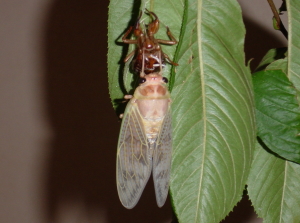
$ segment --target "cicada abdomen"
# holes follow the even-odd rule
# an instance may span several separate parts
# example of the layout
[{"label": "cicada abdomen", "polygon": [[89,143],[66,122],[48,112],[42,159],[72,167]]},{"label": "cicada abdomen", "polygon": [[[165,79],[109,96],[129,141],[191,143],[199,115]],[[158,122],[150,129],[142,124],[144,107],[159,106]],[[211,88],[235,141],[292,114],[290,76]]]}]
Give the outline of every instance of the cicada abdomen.
[{"label": "cicada abdomen", "polygon": [[124,114],[119,138],[117,156],[117,185],[119,197],[123,205],[129,209],[133,208],[138,202],[152,171],[155,189],[157,203],[159,207],[163,206],[167,197],[169,186],[169,182],[171,163],[172,144],[171,113],[171,103],[170,94],[166,85],[167,79],[161,76],[160,73],[152,73],[140,79],[142,83],[136,88],[133,96],[128,103]]},{"label": "cicada abdomen", "polygon": [[[171,40],[155,39],[154,34],[158,33],[159,27],[159,20],[156,14],[146,9],[146,13],[150,15],[154,20],[148,24],[146,31],[143,31],[140,26],[140,21],[142,14],[141,12],[140,15],[134,26],[129,28],[122,38],[122,42],[129,44],[137,44],[137,49],[132,52],[128,54],[124,60],[125,63],[134,56],[134,58],[132,61],[132,68],[134,72],[139,73],[144,69],[143,73],[147,74],[151,73],[160,72],[160,66],[164,67],[166,60],[173,65],[177,66],[178,64],[172,61],[167,54],[163,53],[160,44],[164,44],[171,45],[177,44],[177,42],[167,26],[167,34]],[[127,36],[131,33],[132,29],[136,39],[127,39]]]}]

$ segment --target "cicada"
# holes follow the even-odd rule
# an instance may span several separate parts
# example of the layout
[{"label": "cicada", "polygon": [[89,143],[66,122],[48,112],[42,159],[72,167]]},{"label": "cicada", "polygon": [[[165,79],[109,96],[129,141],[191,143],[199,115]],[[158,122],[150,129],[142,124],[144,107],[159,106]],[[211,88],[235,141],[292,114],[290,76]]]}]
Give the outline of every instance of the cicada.
[{"label": "cicada", "polygon": [[137,204],[152,172],[153,176],[157,205],[160,207],[164,205],[168,194],[171,163],[172,144],[171,129],[171,103],[170,94],[166,85],[167,79],[159,73],[151,73],[140,79],[140,84],[136,89],[133,95],[128,103],[124,113],[119,138],[117,156],[117,187],[120,200],[124,207],[131,209]]},{"label": "cicada", "polygon": [[[167,34],[171,40],[155,39],[154,34],[158,33],[159,27],[159,20],[157,16],[154,12],[149,11],[146,9],[147,14],[148,14],[154,18],[152,22],[148,24],[146,31],[141,30],[140,21],[142,13],[140,13],[139,17],[134,26],[129,28],[122,38],[122,42],[129,44],[137,44],[137,49],[128,54],[124,60],[126,62],[135,55],[134,59],[132,61],[132,68],[135,73],[140,73],[142,69],[142,65],[144,62],[144,70],[141,74],[147,74],[157,72],[159,72],[160,66],[164,67],[167,58],[168,62],[176,66],[179,65],[171,60],[167,54],[163,53],[160,44],[164,44],[171,45],[177,44],[176,40],[171,33],[169,28],[167,26]],[[131,33],[132,29],[136,39],[127,39],[127,36]]]}]

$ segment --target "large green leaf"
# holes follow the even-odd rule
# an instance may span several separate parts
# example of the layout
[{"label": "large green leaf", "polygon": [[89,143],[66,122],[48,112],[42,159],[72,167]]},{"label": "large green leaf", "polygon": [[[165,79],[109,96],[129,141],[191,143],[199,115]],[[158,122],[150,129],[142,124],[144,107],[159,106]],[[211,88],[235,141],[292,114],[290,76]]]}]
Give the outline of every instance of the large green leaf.
[{"label": "large green leaf", "polygon": [[286,2],[288,13],[288,25],[289,23],[288,31],[289,35],[288,44],[288,60],[289,58],[288,67],[288,73],[287,73],[290,80],[291,80],[298,91],[298,102],[300,102],[300,59],[299,61],[300,55],[300,18],[299,14],[300,8],[300,1],[298,0],[286,0]]},{"label": "large green leaf", "polygon": [[254,115],[251,78],[249,69],[245,65],[245,59],[243,49],[245,32],[242,20],[240,7],[235,0],[220,1],[216,0],[188,0],[185,6],[184,25],[185,31],[180,39],[181,44],[177,54],[180,66],[176,67],[176,80],[172,93],[173,103],[172,107],[173,117],[173,155],[171,181],[171,190],[173,202],[180,223],[193,223],[197,222],[214,223],[221,221],[241,198],[251,161],[255,135]]},{"label": "large green leaf", "polygon": [[258,131],[258,135],[269,148],[280,156],[295,162],[300,162],[300,112],[298,103],[296,99],[296,91],[282,70],[268,70],[255,73],[253,77],[254,90],[255,94],[257,125]]},{"label": "large green leaf", "polygon": [[300,165],[292,162],[281,159],[268,152],[257,143],[254,159],[248,181],[248,193],[257,214],[264,219],[264,223],[296,223],[300,222],[300,178]]}]

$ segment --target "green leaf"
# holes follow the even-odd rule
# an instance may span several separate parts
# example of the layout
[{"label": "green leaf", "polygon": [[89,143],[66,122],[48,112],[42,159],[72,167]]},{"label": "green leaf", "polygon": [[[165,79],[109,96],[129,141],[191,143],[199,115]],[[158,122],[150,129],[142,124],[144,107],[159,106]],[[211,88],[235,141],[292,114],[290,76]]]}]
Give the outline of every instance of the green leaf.
[{"label": "green leaf", "polygon": [[300,113],[299,106],[296,99],[296,92],[286,76],[281,70],[266,70],[254,74],[253,78],[256,106],[256,111],[258,135],[269,148],[280,156],[295,162],[300,162]]},{"label": "green leaf", "polygon": [[287,72],[288,62],[287,58],[283,58],[285,59],[279,59],[273,62],[267,66],[265,70],[280,70],[285,73]]},{"label": "green leaf", "polygon": [[278,48],[269,50],[265,56],[263,58],[258,66],[255,71],[257,72],[263,70],[270,64],[276,60],[285,58],[285,53],[287,52],[287,48],[285,47],[281,48]]},{"label": "green leaf", "polygon": [[286,4],[288,12],[288,25],[289,23],[288,31],[289,35],[288,44],[289,51],[288,49],[288,57],[289,61],[288,66],[288,72],[287,74],[289,78],[294,85],[297,90],[298,96],[298,101],[300,104],[300,59],[299,61],[300,55],[300,18],[299,14],[300,8],[300,1],[298,0],[286,0]]},{"label": "green leaf", "polygon": [[300,165],[292,162],[281,159],[268,152],[257,143],[254,159],[248,181],[248,193],[257,214],[264,219],[263,223],[276,223],[280,222],[285,223],[296,223],[300,222],[300,203],[299,199],[300,195]]},{"label": "green leaf", "polygon": [[181,45],[177,54],[180,66],[176,67],[176,81],[172,92],[173,134],[173,155],[171,181],[171,191],[174,207],[180,223],[193,223],[197,222],[214,223],[220,222],[232,209],[241,198],[250,167],[255,137],[253,92],[249,68],[244,65],[245,61],[243,48],[245,32],[241,14],[241,10],[236,0],[221,1],[217,0],[188,0],[186,3],[184,23],[185,31],[180,39]]}]

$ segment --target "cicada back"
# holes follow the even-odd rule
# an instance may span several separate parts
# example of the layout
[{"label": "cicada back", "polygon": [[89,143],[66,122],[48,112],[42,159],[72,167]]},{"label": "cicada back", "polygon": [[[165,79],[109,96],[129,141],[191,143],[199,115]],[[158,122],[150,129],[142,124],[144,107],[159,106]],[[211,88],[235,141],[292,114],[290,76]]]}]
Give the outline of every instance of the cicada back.
[{"label": "cicada back", "polygon": [[128,103],[124,114],[121,128],[119,138],[117,156],[117,185],[119,197],[123,205],[129,209],[133,208],[138,202],[152,171],[154,183],[157,203],[159,207],[163,206],[167,197],[168,192],[171,163],[172,144],[171,113],[171,103],[170,94],[166,85],[166,78],[162,77],[159,73],[151,73],[143,78],[139,87],[136,88],[133,96]]}]

